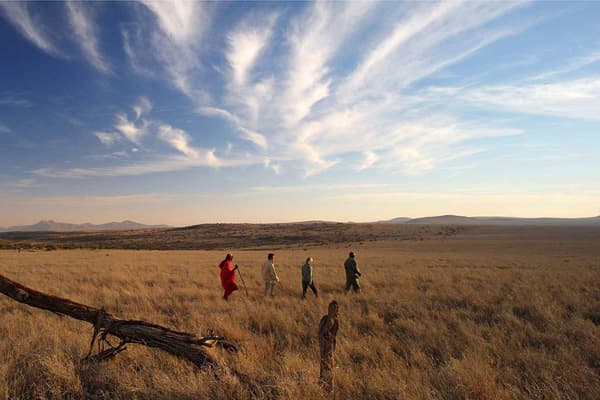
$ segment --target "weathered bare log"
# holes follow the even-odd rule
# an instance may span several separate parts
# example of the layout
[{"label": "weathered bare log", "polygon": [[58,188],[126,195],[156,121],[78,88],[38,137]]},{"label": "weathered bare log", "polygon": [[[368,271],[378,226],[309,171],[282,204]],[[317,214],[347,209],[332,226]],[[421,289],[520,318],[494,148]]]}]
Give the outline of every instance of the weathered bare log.
[{"label": "weathered bare log", "polygon": [[[229,351],[236,351],[235,346],[223,341],[224,337],[214,336],[211,331],[204,337],[199,338],[192,334],[184,332],[180,332],[158,325],[142,321],[120,319],[108,313],[103,309],[95,308],[66,299],[46,294],[27,287],[0,275],[0,292],[9,297],[21,303],[34,307],[50,311],[61,316],[66,316],[93,324],[94,330],[90,350],[87,358],[100,360],[112,357],[125,349],[125,345],[129,343],[135,343],[162,350],[189,361],[200,368],[211,367],[220,367],[218,361],[209,355],[203,348],[219,345]],[[116,347],[111,345],[107,338],[108,334],[120,339],[120,344]],[[99,353],[91,357],[94,343],[98,343]],[[108,350],[103,350],[105,343],[109,346]]]}]

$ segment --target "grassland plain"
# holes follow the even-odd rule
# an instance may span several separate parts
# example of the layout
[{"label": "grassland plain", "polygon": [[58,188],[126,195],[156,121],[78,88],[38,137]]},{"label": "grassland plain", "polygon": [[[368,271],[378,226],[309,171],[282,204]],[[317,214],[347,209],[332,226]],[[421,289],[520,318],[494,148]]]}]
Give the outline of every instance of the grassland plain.
[{"label": "grassland plain", "polygon": [[[260,266],[266,254],[265,250],[231,250],[241,268],[250,293],[236,292],[230,302],[222,301],[217,268],[224,251],[67,250],[27,252],[0,250],[0,273],[36,289],[106,309],[119,317],[146,320],[202,335],[209,327],[241,346],[237,356],[210,350],[221,361],[250,376],[264,391],[258,398],[323,399],[318,384],[318,356],[317,325],[331,298],[340,301],[340,327],[336,357],[337,399],[600,399],[600,230],[522,230],[505,235],[496,228],[468,234],[422,240],[384,240],[277,249],[276,260],[282,284],[275,298],[263,299]],[[168,354],[134,345],[111,361],[98,364],[80,362],[88,348],[92,326],[17,303],[0,296],[0,399],[199,399],[252,398],[246,387],[229,375],[220,380]],[[344,275],[342,265],[349,249],[355,250],[363,273],[363,293],[356,295],[343,294]],[[301,301],[300,265],[309,254],[315,259],[315,280],[322,296]]]}]

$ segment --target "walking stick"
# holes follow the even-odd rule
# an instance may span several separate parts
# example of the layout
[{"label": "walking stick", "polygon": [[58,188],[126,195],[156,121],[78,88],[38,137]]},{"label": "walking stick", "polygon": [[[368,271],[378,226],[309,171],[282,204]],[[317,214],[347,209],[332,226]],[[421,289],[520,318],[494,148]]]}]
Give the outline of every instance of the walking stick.
[{"label": "walking stick", "polygon": [[237,270],[243,285],[246,293],[247,297],[249,296],[248,293],[246,285],[240,270],[238,265],[236,264],[235,266]]}]

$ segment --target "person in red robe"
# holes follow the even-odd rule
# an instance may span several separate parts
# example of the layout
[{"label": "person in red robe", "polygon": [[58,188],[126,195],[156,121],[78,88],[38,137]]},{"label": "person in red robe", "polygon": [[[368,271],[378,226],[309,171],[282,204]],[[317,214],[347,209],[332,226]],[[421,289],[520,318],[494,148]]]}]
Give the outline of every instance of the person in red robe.
[{"label": "person in red robe", "polygon": [[235,291],[239,289],[235,280],[235,271],[238,267],[232,268],[232,263],[233,257],[231,254],[227,254],[225,259],[219,264],[220,270],[220,276],[222,285],[224,290],[224,294],[223,298],[228,301],[228,297]]}]

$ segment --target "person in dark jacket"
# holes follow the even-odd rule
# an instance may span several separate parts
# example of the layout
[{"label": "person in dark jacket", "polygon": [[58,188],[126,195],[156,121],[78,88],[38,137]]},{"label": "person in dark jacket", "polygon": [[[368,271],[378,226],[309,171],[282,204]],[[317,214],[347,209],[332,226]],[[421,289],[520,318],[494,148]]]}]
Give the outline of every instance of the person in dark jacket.
[{"label": "person in dark jacket", "polygon": [[313,260],[312,257],[308,257],[302,267],[302,286],[303,288],[302,299],[306,299],[306,293],[309,286],[317,298],[318,294],[313,278],[313,269],[312,264]]},{"label": "person in dark jacket", "polygon": [[355,292],[360,292],[361,289],[358,278],[362,275],[361,274],[358,268],[357,263],[355,259],[355,252],[350,252],[348,258],[344,264],[346,275],[346,284],[345,289],[348,293],[351,289]]}]

